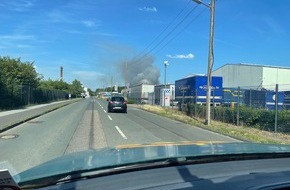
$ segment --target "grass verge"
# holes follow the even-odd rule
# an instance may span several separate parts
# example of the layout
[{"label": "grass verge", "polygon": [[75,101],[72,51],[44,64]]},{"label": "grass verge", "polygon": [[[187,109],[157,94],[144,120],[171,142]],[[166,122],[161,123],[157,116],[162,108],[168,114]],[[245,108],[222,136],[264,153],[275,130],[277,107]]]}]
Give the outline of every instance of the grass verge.
[{"label": "grass verge", "polygon": [[254,142],[259,143],[282,144],[290,144],[290,135],[279,133],[274,133],[253,128],[249,127],[237,126],[224,123],[216,121],[212,121],[210,126],[203,124],[204,119],[190,117],[179,111],[170,109],[171,108],[165,109],[159,106],[145,105],[140,105],[140,108],[147,111],[172,119],[188,124],[192,126],[198,127],[215,132],[235,138],[244,141]]}]

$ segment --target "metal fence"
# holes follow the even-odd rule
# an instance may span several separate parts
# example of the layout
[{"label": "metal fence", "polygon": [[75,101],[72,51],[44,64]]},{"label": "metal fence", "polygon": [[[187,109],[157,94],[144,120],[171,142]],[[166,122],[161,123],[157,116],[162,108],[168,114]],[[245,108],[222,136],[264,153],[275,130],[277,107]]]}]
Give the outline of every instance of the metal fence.
[{"label": "metal fence", "polygon": [[[241,125],[248,126],[270,131],[290,133],[290,89],[284,88],[280,84],[270,86],[251,88],[235,87],[237,88],[223,88],[223,94],[221,104],[216,106],[213,93],[211,97],[211,119],[233,124],[240,126]],[[205,118],[206,109],[205,104],[201,104],[194,101],[195,95],[193,94],[191,98],[187,99],[186,103],[180,106],[181,109],[189,115],[193,117]]]},{"label": "metal fence", "polygon": [[0,108],[1,110],[6,109],[10,109],[27,105],[32,104],[46,103],[49,102],[59,100],[67,99],[69,94],[65,92],[60,90],[53,90],[37,88],[28,84],[22,85],[18,85],[12,84],[10,85],[5,87],[0,85]]}]

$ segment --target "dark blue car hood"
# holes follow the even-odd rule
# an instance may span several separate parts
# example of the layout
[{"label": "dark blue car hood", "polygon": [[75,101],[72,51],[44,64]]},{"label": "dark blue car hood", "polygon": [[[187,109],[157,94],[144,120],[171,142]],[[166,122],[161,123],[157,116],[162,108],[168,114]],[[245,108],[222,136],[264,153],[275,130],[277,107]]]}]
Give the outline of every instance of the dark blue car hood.
[{"label": "dark blue car hood", "polygon": [[230,143],[196,142],[182,142],[184,143],[170,144],[137,145],[126,145],[115,148],[107,148],[95,150],[90,150],[69,154],[52,160],[18,174],[17,178],[19,178],[21,182],[63,174],[75,171],[83,171],[95,169],[98,170],[113,168],[140,163],[145,163],[154,160],[159,160],[171,158],[207,156],[224,155],[241,154],[264,153],[275,153],[290,152],[290,146],[286,145],[268,144],[244,143]]}]

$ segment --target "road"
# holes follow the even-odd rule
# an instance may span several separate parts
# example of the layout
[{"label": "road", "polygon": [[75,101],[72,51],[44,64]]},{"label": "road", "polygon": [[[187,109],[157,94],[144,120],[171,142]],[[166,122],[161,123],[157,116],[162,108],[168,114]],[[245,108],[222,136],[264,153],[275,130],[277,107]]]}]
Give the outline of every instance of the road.
[{"label": "road", "polygon": [[17,172],[20,172],[54,158],[70,153],[90,149],[95,149],[107,147],[115,147],[119,145],[159,143],[164,143],[186,141],[219,141],[232,142],[238,140],[202,129],[188,125],[141,110],[131,105],[128,105],[128,113],[107,113],[107,101],[91,98],[82,100],[71,104],[36,118],[4,132],[0,134],[0,162],[8,161],[14,167]]}]

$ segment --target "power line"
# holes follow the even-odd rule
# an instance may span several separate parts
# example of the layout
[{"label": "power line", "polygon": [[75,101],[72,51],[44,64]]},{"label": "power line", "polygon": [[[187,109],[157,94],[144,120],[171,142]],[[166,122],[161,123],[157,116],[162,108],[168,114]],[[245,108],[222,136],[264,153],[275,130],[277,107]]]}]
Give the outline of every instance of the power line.
[{"label": "power line", "polygon": [[157,51],[156,50],[155,54],[158,53],[168,45],[185,30],[201,15],[206,9],[205,7],[199,14],[195,17],[184,27],[183,28],[183,29],[178,32],[180,33],[178,33],[174,36],[165,44]]},{"label": "power line", "polygon": [[[163,49],[168,45],[176,38],[185,30],[198,18],[201,14],[203,14],[206,9],[205,7],[201,12],[197,15],[185,26],[174,36],[165,44],[157,51],[154,54],[154,55],[161,51]],[[140,61],[146,57],[150,52],[148,52],[148,53],[142,56],[137,62]],[[182,22],[186,19],[184,17],[184,20]],[[190,12],[191,13],[193,10]]]},{"label": "power line", "polygon": [[191,2],[191,0],[188,1],[188,2],[178,14],[165,28],[166,29],[161,30],[163,31],[159,33],[160,34],[156,36],[151,43],[144,48],[136,57],[138,57],[142,55],[146,50],[147,49],[154,43],[155,43],[156,40],[159,39],[162,34],[165,33],[165,32],[176,20],[184,11],[188,6]]},{"label": "power line", "polygon": [[187,18],[188,18],[191,13],[198,7],[198,4],[189,12],[188,13],[181,21],[181,22],[178,23],[166,36],[161,39],[162,40],[158,42],[160,43],[158,43],[149,51],[143,56],[142,55],[141,59],[149,54],[154,50],[168,38],[170,34],[171,35],[186,19]]},{"label": "power line", "polygon": [[[161,44],[177,29],[189,16],[193,11],[197,8],[198,4],[189,12],[188,12],[186,16],[177,24],[176,24],[172,30],[168,32],[168,34],[164,37],[150,50],[146,53],[140,53],[137,57],[136,55],[135,59],[138,58],[135,63],[137,63],[139,62],[147,56]],[[145,50],[149,47],[167,30],[184,11],[187,7],[191,1],[189,1],[186,5],[179,13],[171,22],[154,40],[141,52],[145,52]],[[139,59],[138,56],[141,56]],[[144,54],[143,55],[143,56],[140,55]]]}]

